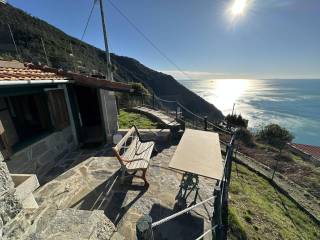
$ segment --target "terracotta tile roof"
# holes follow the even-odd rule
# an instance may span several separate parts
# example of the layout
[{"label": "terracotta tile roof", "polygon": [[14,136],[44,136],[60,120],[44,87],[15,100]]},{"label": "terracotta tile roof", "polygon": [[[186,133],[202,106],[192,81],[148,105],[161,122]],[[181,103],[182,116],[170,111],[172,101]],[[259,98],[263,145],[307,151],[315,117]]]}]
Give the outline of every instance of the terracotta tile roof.
[{"label": "terracotta tile roof", "polygon": [[63,80],[67,79],[67,77],[59,75],[55,73],[49,72],[44,71],[40,69],[33,69],[28,66],[15,62],[9,62],[1,61],[0,64],[0,81],[10,81],[41,80]]},{"label": "terracotta tile roof", "polygon": [[0,61],[0,81],[21,81],[44,80],[71,80],[74,84],[92,87],[99,88],[112,91],[116,91],[133,92],[131,85],[119,82],[104,80],[94,77],[62,70],[60,69],[51,68],[46,66],[39,66],[31,64],[23,64],[19,62],[15,61]]},{"label": "terracotta tile roof", "polygon": [[320,159],[320,146],[316,146],[301,144],[291,143],[293,144],[289,144],[293,147],[297,149],[314,157],[318,159]]}]

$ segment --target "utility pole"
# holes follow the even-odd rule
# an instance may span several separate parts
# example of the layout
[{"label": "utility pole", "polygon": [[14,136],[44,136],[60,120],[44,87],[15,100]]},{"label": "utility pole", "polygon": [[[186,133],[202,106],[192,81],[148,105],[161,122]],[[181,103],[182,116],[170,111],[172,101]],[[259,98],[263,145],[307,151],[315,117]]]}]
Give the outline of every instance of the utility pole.
[{"label": "utility pole", "polygon": [[236,103],[234,103],[233,106],[232,113],[232,117],[234,115],[234,111]]},{"label": "utility pole", "polygon": [[[99,93],[99,97],[101,100],[101,110],[103,118],[104,129],[106,134],[106,138],[107,142],[112,142],[112,138],[113,134],[117,132],[118,128],[118,111],[116,102],[116,98],[114,92],[100,89]],[[111,67],[112,67],[110,54],[108,44],[108,40],[107,33],[105,16],[104,11],[103,0],[99,0],[100,5],[100,9],[102,24],[103,34],[105,46],[105,56],[107,63],[107,74],[106,79],[113,82],[113,75]]]},{"label": "utility pole", "polygon": [[107,34],[106,23],[104,11],[104,8],[102,0],[99,0],[100,5],[100,9],[102,24],[104,38],[105,48],[105,55],[107,63],[107,79],[113,81],[113,74],[111,68],[112,67],[111,60],[108,43],[108,38]]}]

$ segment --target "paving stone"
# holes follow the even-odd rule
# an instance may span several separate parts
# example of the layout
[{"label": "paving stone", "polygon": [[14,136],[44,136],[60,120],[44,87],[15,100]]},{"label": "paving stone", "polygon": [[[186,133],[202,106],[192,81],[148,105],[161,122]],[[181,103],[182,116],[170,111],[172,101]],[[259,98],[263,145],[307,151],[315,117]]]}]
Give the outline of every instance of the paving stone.
[{"label": "paving stone", "polygon": [[45,229],[41,231],[38,237],[39,239],[58,240],[62,239],[75,240],[89,239],[94,240],[106,240],[110,239],[113,234],[116,230],[114,225],[104,216],[103,212],[99,211],[87,211],[71,209],[67,209],[63,210],[58,210],[56,215],[51,219],[49,223]]},{"label": "paving stone", "polygon": [[[158,145],[159,153],[153,155],[150,163],[150,167],[147,173],[147,178],[151,186],[146,190],[141,179],[128,180],[123,184],[119,181],[118,172],[120,165],[115,157],[110,157],[110,149],[102,148],[86,150],[76,150],[65,158],[56,163],[55,170],[46,176],[57,176],[50,182],[39,188],[34,194],[40,207],[41,211],[32,214],[33,230],[28,232],[28,240],[57,239],[121,239],[135,239],[135,233],[136,223],[143,214],[150,214],[155,221],[172,214],[176,212],[175,205],[182,177],[181,173],[169,169],[168,165],[175,151],[176,145]],[[212,205],[208,204],[205,208],[199,208],[171,223],[161,226],[156,232],[156,239],[172,237],[171,232],[175,231],[174,237],[178,240],[183,239],[194,239],[200,235],[210,223],[209,216],[212,212]],[[215,181],[199,177],[199,184],[200,188],[199,193],[202,200],[211,196]],[[196,193],[192,192],[188,197],[187,204],[191,204]]]}]

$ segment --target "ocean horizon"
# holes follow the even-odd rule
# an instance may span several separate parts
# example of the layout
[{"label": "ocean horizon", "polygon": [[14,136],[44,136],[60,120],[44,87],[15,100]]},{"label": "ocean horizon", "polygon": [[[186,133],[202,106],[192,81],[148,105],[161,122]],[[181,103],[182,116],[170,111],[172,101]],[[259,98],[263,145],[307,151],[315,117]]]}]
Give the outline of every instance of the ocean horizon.
[{"label": "ocean horizon", "polygon": [[254,131],[269,123],[276,123],[288,129],[294,134],[295,138],[293,142],[320,146],[320,79],[230,79],[212,79],[208,80],[179,80],[179,82],[203,98],[217,107],[225,115],[232,113],[233,106],[235,103],[235,113],[240,114],[244,117],[249,120],[249,128]]}]

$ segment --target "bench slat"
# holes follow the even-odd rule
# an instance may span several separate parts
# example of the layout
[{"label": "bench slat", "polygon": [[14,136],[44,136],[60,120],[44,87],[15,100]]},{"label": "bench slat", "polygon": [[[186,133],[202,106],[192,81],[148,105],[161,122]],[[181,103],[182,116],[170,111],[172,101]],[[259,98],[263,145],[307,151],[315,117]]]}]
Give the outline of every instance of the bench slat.
[{"label": "bench slat", "polygon": [[141,176],[134,176],[142,178],[145,182],[145,185],[149,185],[146,179],[146,171],[149,167],[149,163],[154,147],[155,143],[151,141],[149,142],[141,142],[139,132],[134,125],[125,135],[113,149],[114,152],[121,165],[124,169],[122,170],[129,171],[141,170],[143,171]]},{"label": "bench slat", "polygon": [[135,129],[133,126],[120,141],[114,148],[116,149],[114,150],[120,151],[122,147],[126,142],[129,138],[129,137],[135,133]]},{"label": "bench slat", "polygon": [[132,141],[129,147],[123,155],[124,156],[122,156],[124,160],[129,161],[134,158],[135,155],[137,150],[137,147],[139,147],[139,141],[137,137],[135,137]]}]

